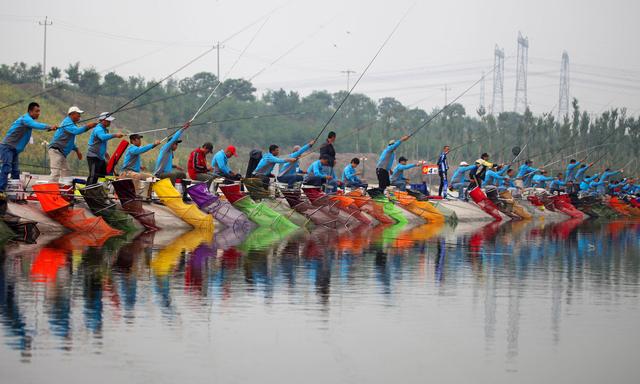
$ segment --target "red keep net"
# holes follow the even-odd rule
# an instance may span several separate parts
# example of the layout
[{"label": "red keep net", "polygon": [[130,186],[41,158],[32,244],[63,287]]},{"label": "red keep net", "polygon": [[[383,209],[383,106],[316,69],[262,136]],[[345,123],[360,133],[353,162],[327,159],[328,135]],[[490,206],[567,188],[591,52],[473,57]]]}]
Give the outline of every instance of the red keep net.
[{"label": "red keep net", "polygon": [[237,201],[244,197],[245,195],[241,190],[240,184],[233,184],[227,185],[218,186],[223,193],[229,202],[229,203],[233,204]]}]

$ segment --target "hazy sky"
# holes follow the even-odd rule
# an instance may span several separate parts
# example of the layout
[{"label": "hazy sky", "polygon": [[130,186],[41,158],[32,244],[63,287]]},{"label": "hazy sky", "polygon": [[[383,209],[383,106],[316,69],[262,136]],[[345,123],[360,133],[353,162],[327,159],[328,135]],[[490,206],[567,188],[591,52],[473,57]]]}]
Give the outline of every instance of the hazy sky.
[{"label": "hazy sky", "polygon": [[[48,30],[48,66],[66,67],[68,63],[80,61],[82,66],[94,66],[99,72],[112,69],[122,75],[142,74],[146,77],[163,77],[219,40],[226,41],[221,52],[221,77],[251,77],[267,66],[253,81],[259,91],[282,88],[306,94],[316,89],[338,90],[346,88],[346,75],[340,71],[355,70],[357,77],[396,23],[414,1],[400,0],[316,1],[256,0],[182,1],[3,0],[0,12],[0,63],[24,61],[30,64],[42,61],[43,29],[36,23],[46,15],[54,22]],[[561,53],[567,49],[571,64],[571,96],[579,99],[583,107],[598,113],[610,106],[626,106],[633,115],[640,113],[640,51],[635,44],[640,32],[639,1],[548,1],[483,1],[418,1],[356,90],[375,98],[392,95],[408,105],[430,109],[443,104],[445,83],[450,100],[492,68],[495,43],[505,49],[505,110],[512,110],[514,105],[517,35],[519,30],[529,38],[529,104],[535,114],[557,109]],[[204,70],[216,72],[216,53],[211,53],[176,76],[183,77]],[[474,110],[480,102],[479,85],[460,100],[466,108]],[[279,6],[256,35],[261,22],[228,40],[241,29]],[[492,76],[488,74],[485,85],[485,104],[491,104]],[[233,69],[232,64],[255,35],[254,40]],[[295,49],[274,65],[270,63],[296,45]]]}]

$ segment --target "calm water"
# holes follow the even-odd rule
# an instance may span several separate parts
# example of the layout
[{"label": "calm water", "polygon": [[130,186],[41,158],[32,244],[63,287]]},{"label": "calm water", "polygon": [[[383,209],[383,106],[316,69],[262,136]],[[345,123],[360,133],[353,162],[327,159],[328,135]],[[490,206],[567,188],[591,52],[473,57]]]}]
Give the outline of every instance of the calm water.
[{"label": "calm water", "polygon": [[162,233],[130,239],[112,239],[100,245],[87,234],[67,236],[33,248],[6,247],[0,261],[0,383],[222,382],[227,383],[400,383],[521,382],[637,383],[640,376],[640,225],[630,223],[569,222],[550,224],[462,225],[455,229],[429,226],[410,229],[397,227],[341,233],[319,232],[282,239],[271,231],[258,231],[247,236],[226,232],[212,237],[195,231],[183,234]]}]

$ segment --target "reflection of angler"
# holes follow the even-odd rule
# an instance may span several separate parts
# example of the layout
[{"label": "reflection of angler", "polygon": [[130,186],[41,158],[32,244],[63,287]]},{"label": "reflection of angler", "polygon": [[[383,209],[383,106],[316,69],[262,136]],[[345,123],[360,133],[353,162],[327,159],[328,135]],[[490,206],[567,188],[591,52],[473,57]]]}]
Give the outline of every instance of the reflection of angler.
[{"label": "reflection of angler", "polygon": [[437,281],[442,282],[444,279],[444,266],[446,254],[446,244],[444,238],[440,238],[437,244],[437,249],[438,255],[435,266],[435,277]]}]

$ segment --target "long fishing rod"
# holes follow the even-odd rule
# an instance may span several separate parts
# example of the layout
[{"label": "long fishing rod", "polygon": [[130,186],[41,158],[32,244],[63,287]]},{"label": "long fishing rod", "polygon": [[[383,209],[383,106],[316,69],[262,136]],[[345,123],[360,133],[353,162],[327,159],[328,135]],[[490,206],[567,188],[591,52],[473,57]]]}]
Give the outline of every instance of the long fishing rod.
[{"label": "long fishing rod", "polygon": [[19,104],[27,100],[29,100],[47,93],[60,88],[64,86],[62,83],[55,86],[44,90],[16,101],[2,106],[0,106],[0,110],[11,107],[15,105]]},{"label": "long fishing rod", "polygon": [[404,20],[415,5],[415,3],[413,3],[397,23],[391,32],[384,41],[376,53],[364,69],[354,84],[347,93],[333,113],[323,126],[313,141],[317,141],[318,139],[326,129],[337,114],[348,98],[374,62],[378,56]]},{"label": "long fishing rod", "polygon": [[[302,44],[315,35],[333,21],[331,21],[319,26],[316,30],[301,40],[283,53],[247,79],[250,82],[258,76],[284,58],[302,45]],[[229,90],[229,91],[216,100],[209,106],[201,112],[201,115],[206,113],[218,105],[224,100],[228,97],[233,94],[233,90]]]}]

